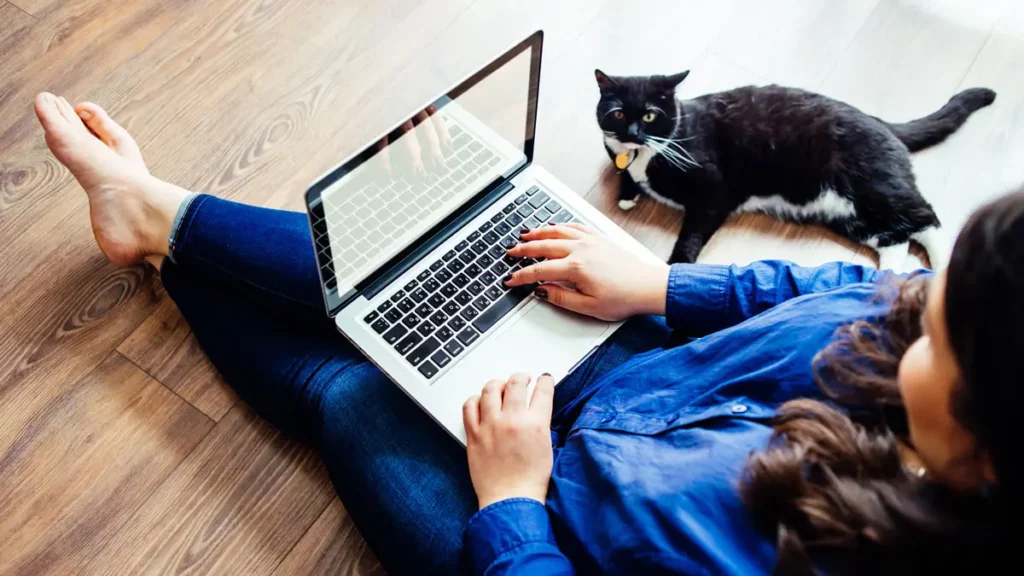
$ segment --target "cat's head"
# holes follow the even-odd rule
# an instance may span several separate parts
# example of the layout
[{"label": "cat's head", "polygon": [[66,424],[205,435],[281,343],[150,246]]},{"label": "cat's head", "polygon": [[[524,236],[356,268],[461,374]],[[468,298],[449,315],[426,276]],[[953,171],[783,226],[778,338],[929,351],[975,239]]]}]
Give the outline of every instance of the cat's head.
[{"label": "cat's head", "polygon": [[599,70],[594,70],[601,96],[597,109],[598,122],[606,137],[616,140],[629,149],[651,143],[652,139],[669,138],[677,127],[679,112],[674,90],[688,75],[689,71],[667,76],[663,75],[647,76],[610,76]]}]

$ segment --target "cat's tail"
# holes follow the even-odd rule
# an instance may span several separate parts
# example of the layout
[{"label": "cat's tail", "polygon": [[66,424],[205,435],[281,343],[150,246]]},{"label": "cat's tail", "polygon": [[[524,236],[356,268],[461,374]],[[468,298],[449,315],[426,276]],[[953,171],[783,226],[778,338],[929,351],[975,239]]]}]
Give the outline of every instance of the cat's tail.
[{"label": "cat's tail", "polygon": [[886,123],[894,135],[904,143],[912,153],[941,143],[963,125],[972,113],[993,103],[997,94],[992,90],[985,88],[970,88],[955,95],[941,109],[923,118],[900,124]]}]

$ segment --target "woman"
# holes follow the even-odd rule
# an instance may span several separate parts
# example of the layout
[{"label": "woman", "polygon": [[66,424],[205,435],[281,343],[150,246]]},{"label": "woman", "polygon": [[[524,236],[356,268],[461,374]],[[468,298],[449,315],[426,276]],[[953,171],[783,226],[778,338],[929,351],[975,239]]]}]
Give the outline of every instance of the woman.
[{"label": "woman", "polygon": [[[151,177],[132,138],[98,106],[41,94],[34,103],[51,149],[86,189],[97,243],[115,264],[151,261],[212,361],[241,397],[274,424],[318,447],[342,501],[390,573],[567,574],[577,572],[737,574],[772,572],[929,572],[972,569],[999,558],[1010,518],[1020,509],[1009,420],[1018,403],[1015,357],[1024,351],[1024,237],[1024,193],[1008,196],[980,210],[963,229],[947,273],[900,278],[840,262],[812,269],[772,261],[742,267],[645,265],[586,228],[561,225],[525,232],[510,255],[549,259],[513,274],[509,285],[540,283],[535,294],[556,305],[606,319],[634,318],[559,386],[542,374],[530,399],[527,374],[490,382],[464,406],[469,449],[460,448],[339,335],[325,316],[305,217],[196,195]],[[694,340],[672,347],[669,328]],[[551,283],[572,280],[578,292]]]}]

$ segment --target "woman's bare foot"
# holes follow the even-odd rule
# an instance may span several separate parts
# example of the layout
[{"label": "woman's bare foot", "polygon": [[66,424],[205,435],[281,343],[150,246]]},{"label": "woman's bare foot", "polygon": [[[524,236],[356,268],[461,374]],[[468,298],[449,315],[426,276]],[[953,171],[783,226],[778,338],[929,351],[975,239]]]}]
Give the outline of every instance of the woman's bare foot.
[{"label": "woman's bare foot", "polygon": [[48,93],[40,93],[35,100],[35,111],[45,131],[46,143],[56,158],[70,170],[88,196],[92,228],[99,248],[111,262],[120,265],[134,264],[145,258],[160,257],[167,254],[169,234],[179,206],[188,195],[187,191],[153,177],[147,170],[138,146],[125,129],[111,119],[103,109],[92,103],[80,103],[74,108],[64,99]]}]

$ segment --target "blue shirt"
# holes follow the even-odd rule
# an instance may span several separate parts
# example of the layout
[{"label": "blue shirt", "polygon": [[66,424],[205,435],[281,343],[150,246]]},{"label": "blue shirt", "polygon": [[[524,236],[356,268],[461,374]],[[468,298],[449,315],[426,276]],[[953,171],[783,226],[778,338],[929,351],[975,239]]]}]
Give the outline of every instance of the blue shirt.
[{"label": "blue shirt", "polygon": [[483,508],[468,523],[463,541],[473,572],[482,574],[667,573],[698,574],[746,574],[771,572],[775,562],[775,542],[756,530],[736,488],[748,454],[765,448],[771,433],[770,420],[781,403],[798,397],[821,397],[812,374],[812,360],[840,326],[859,319],[878,320],[887,314],[891,301],[877,283],[894,276],[851,264],[835,263],[816,268],[803,268],[784,262],[759,262],[747,267],[677,265],[672,268],[668,286],[666,319],[671,327],[697,339],[687,344],[636,356],[585,389],[574,402],[580,416],[557,437],[551,482],[546,506],[529,499],[511,499]]}]

